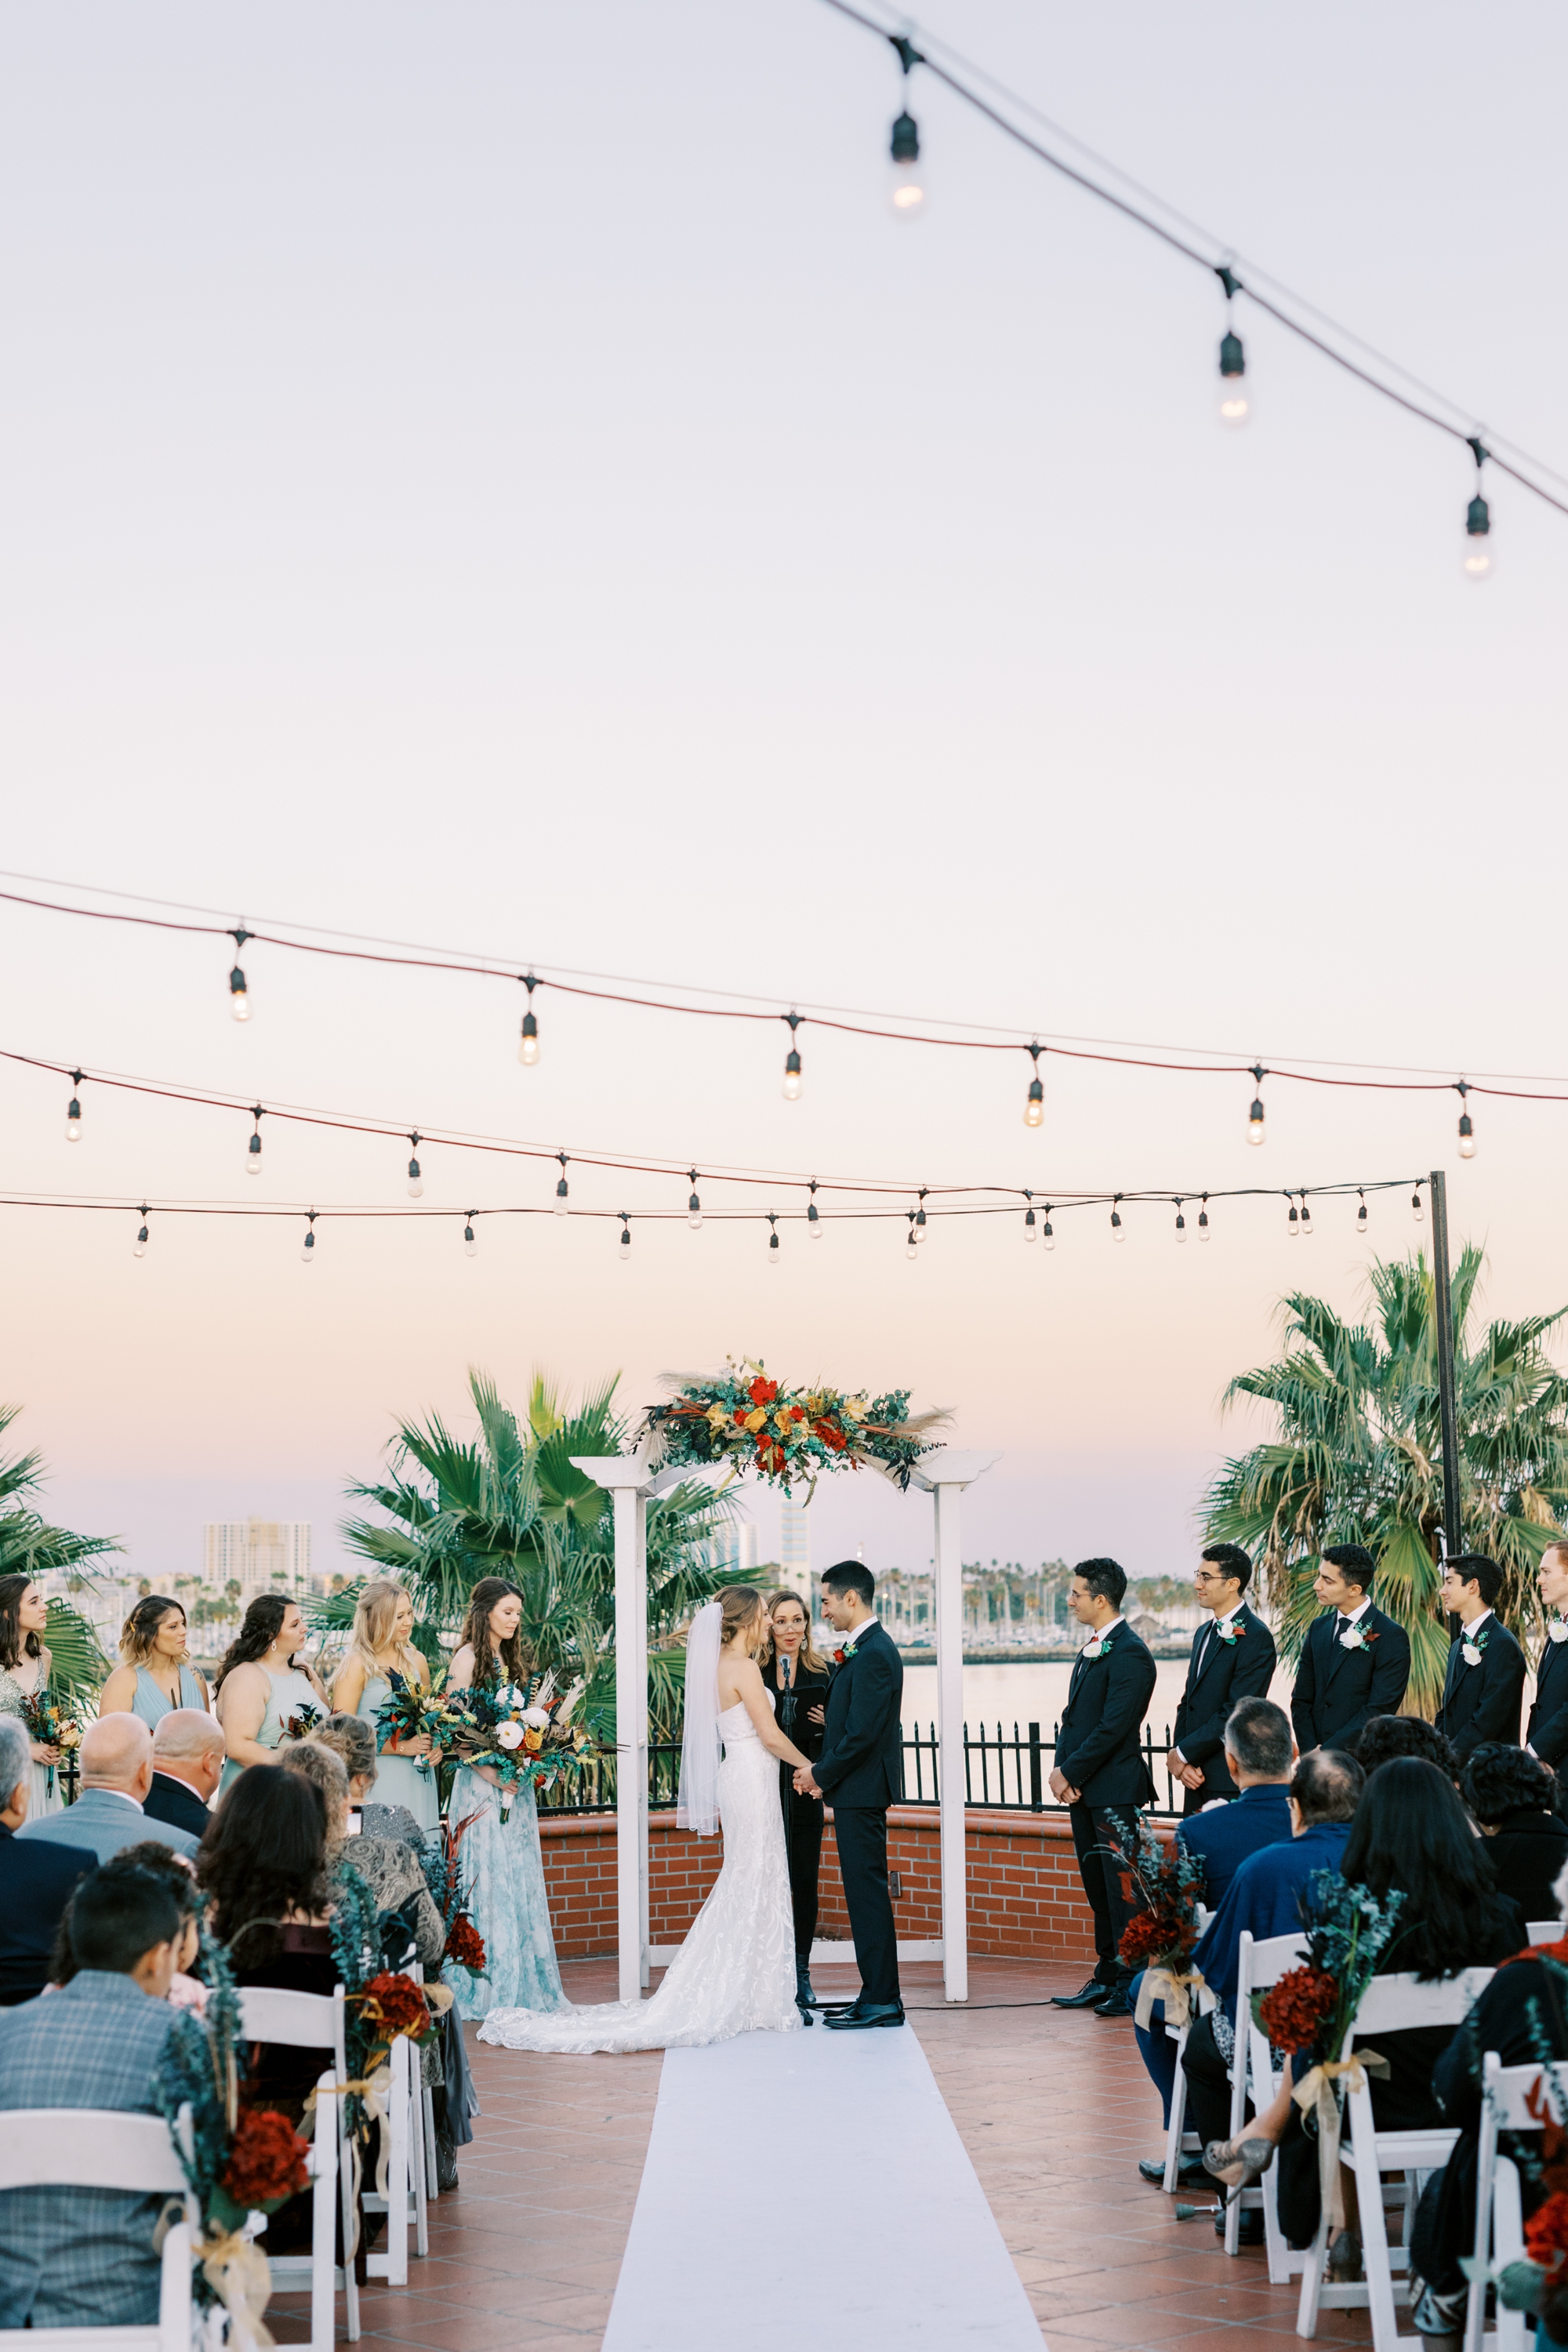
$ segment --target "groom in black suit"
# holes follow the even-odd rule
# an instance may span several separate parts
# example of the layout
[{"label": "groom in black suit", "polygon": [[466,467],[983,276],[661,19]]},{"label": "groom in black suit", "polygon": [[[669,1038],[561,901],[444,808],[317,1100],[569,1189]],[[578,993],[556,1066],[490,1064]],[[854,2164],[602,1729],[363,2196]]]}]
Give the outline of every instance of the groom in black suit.
[{"label": "groom in black suit", "polygon": [[1317,1748],[1342,1748],[1353,1739],[1372,1716],[1397,1715],[1405,1694],[1411,1669],[1410,1642],[1403,1628],[1371,1603],[1376,1564],[1363,1547],[1349,1544],[1328,1548],[1321,1553],[1314,1591],[1324,1612],[1309,1627],[1292,1691],[1290,1709],[1299,1750],[1303,1757]]},{"label": "groom in black suit", "polygon": [[1226,1763],[1225,1729],[1234,1706],[1244,1697],[1267,1698],[1276,1663],[1276,1646],[1268,1626],[1247,1607],[1244,1596],[1253,1572],[1250,1556],[1237,1545],[1216,1542],[1205,1549],[1194,1579],[1197,1601],[1213,1617],[1194,1633],[1184,1689],[1174,1720],[1174,1743],[1167,1760],[1169,1772],[1184,1789],[1184,1813],[1191,1816],[1218,1799],[1229,1801],[1239,1792]]},{"label": "groom in black suit", "polygon": [[1070,1612],[1090,1633],[1072,1669],[1068,1705],[1058,1727],[1050,1790],[1068,1805],[1082,1885],[1093,1915],[1097,1963],[1093,1977],[1075,1995],[1052,1997],[1063,2008],[1094,2008],[1103,2017],[1131,2014],[1127,1990],[1133,1972],[1121,1958],[1118,1944],[1129,1920],[1140,1907],[1128,1871],[1114,1860],[1116,1851],[1126,1852],[1137,1810],[1153,1801],[1154,1788],[1141,1745],[1142,1725],[1157,1680],[1153,1656],[1120,1613],[1128,1579],[1118,1562],[1094,1558],[1075,1568],[1068,1598]]},{"label": "groom in black suit", "polygon": [[827,1698],[822,1756],[795,1772],[795,1790],[831,1801],[840,1868],[861,1982],[859,1996],[852,2005],[826,2008],[826,2023],[832,2030],[897,2027],[904,2023],[887,1858],[887,1810],[902,1796],[901,1662],[899,1652],[872,1613],[875,1578],[858,1559],[829,1567],[822,1580],[824,1613],[842,1639]]}]

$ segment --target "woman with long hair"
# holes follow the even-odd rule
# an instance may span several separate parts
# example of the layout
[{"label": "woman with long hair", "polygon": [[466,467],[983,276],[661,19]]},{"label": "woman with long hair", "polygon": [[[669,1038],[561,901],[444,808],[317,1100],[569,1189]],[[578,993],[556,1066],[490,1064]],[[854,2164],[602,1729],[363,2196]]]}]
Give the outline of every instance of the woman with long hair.
[{"label": "woman with long hair", "polygon": [[166,1713],[182,1708],[206,1711],[210,1702],[205,1678],[190,1664],[185,1609],[178,1601],[153,1593],[140,1600],[124,1622],[119,1643],[121,1663],[107,1678],[100,1701],[100,1715],[123,1711],[135,1714],[153,1729]]},{"label": "woman with long hair", "polygon": [[[794,1590],[784,1587],[768,1596],[769,1639],[759,1662],[764,1687],[773,1696],[778,1727],[814,1764],[822,1753],[826,1696],[834,1670],[831,1662],[815,1647],[806,1605]],[[795,1927],[797,2000],[805,2009],[814,2004],[808,1966],[818,1916],[820,1858],[825,1822],[823,1801],[795,1793],[793,1769],[781,1760],[778,1772]]]},{"label": "woman with long hair", "polygon": [[220,1787],[220,1798],[232,1790],[247,1766],[274,1763],[279,1746],[331,1711],[320,1678],[300,1654],[307,1635],[303,1615],[297,1602],[280,1594],[262,1594],[248,1603],[238,1635],[221,1660],[213,1702],[225,1733],[226,1758]]},{"label": "woman with long hair", "polygon": [[[534,1793],[529,1784],[503,1793],[491,1768],[462,1765],[457,1772],[449,1810],[453,1823],[468,1822],[461,1849],[468,1910],[486,1948],[486,1969],[480,1975],[451,1962],[447,1972],[462,2018],[484,2018],[496,2009],[549,2011],[564,2006],[549,1914]],[[460,1644],[452,1661],[447,1695],[459,1700],[466,1690],[527,1685],[531,1672],[520,1633],[524,1601],[517,1588],[500,1578],[484,1578],[472,1591]]]},{"label": "woman with long hair", "polygon": [[768,1639],[767,1604],[756,1589],[735,1585],[699,1612],[689,1637],[679,1823],[710,1836],[722,1821],[723,1861],[717,1881],[652,1999],[578,2008],[546,2016],[524,2010],[493,2011],[480,2028],[479,2039],[507,2047],[564,2053],[610,2052],[702,2045],[755,2031],[794,2032],[813,2021],[795,2003],[794,1926],[774,1759],[800,1767],[807,1759],[777,1727],[756,1659]]},{"label": "woman with long hair", "polygon": [[[1411,1973],[1423,1982],[1447,1979],[1474,1966],[1498,1966],[1524,1944],[1523,1925],[1515,1904],[1498,1895],[1486,1852],[1451,1781],[1431,1762],[1412,1757],[1390,1760],[1368,1779],[1341,1862],[1341,1877],[1383,1902],[1395,1890],[1404,1895],[1395,1929],[1379,1961],[1380,1974]],[[1311,2243],[1321,2215],[1318,2146],[1303,2132],[1289,2079],[1279,2096],[1237,2141],[1212,2144],[1204,2159],[1209,2170],[1230,2184],[1259,2178],[1279,2148],[1279,2210],[1287,2237],[1297,2247]],[[1431,2089],[1434,2067],[1454,2036],[1451,2027],[1379,2032],[1376,2042],[1389,2073],[1370,2076],[1374,2122],[1389,2131],[1442,2126],[1444,2119]],[[1346,2225],[1331,2251],[1330,2277],[1350,2281],[1362,2276],[1359,2216],[1347,2195]],[[1295,2077],[1304,2076],[1308,2060],[1294,2061]]]},{"label": "woman with long hair", "polygon": [[[0,1711],[25,1719],[24,1703],[47,1692],[52,1663],[51,1654],[42,1639],[47,1622],[47,1605],[40,1585],[25,1572],[0,1577]],[[64,1801],[55,1767],[61,1761],[58,1748],[28,1738],[33,1767],[28,1818],[29,1822],[63,1810]]]},{"label": "woman with long hair", "polygon": [[[390,1578],[367,1580],[357,1598],[350,1648],[331,1685],[333,1709],[362,1716],[374,1727],[379,1710],[390,1696],[393,1673],[426,1692],[432,1680],[428,1662],[411,1643],[415,1604],[405,1589]],[[401,1743],[395,1738],[383,1741],[376,1731],[379,1756],[377,1771],[384,1804],[404,1806],[422,1830],[435,1830],[439,1821],[437,1773],[430,1762],[431,1741],[426,1733]]]}]

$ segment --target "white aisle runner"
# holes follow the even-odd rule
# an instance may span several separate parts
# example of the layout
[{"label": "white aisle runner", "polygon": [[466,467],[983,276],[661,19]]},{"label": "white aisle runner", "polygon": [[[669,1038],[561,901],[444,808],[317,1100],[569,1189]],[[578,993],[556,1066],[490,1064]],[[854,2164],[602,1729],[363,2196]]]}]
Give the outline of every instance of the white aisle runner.
[{"label": "white aisle runner", "polygon": [[908,2346],[985,2347],[985,2352],[1042,2352],[1041,2333],[971,2164],[912,2030],[830,2034],[820,2023],[798,2035],[750,2034],[710,2047],[667,2052],[648,2153],[602,2352],[872,2352]]}]

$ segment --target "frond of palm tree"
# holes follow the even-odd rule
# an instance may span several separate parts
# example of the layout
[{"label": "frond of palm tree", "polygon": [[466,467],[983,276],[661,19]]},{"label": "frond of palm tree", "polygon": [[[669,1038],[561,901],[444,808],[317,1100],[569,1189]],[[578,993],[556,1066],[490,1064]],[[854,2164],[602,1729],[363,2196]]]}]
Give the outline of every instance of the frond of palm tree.
[{"label": "frond of palm tree", "polygon": [[[1414,1653],[1408,1708],[1431,1714],[1440,1696],[1448,1640],[1437,1606],[1443,1477],[1434,1276],[1424,1256],[1376,1263],[1368,1275],[1369,1321],[1350,1326],[1323,1301],[1295,1293],[1280,1304],[1287,1351],[1279,1360],[1237,1376],[1225,1393],[1227,1406],[1247,1396],[1271,1407],[1279,1416],[1279,1436],[1224,1465],[1201,1507],[1205,1534],[1244,1545],[1262,1570],[1287,1654],[1295,1657],[1318,1607],[1311,1588],[1322,1549],[1336,1542],[1361,1542],[1379,1559],[1377,1601],[1410,1633]],[[1465,1548],[1494,1558],[1508,1572],[1500,1612],[1517,1633],[1539,1624],[1532,1571],[1568,1505],[1568,1383],[1549,1361],[1544,1346],[1568,1308],[1471,1331],[1483,1253],[1467,1245],[1450,1279],[1448,1304],[1454,1339],[1461,1523]]]},{"label": "frond of palm tree", "polygon": [[[573,1457],[615,1454],[625,1444],[628,1423],[613,1410],[616,1379],[609,1379],[569,1412],[554,1385],[540,1375],[533,1380],[526,1423],[521,1424],[487,1375],[471,1370],[468,1383],[479,1432],[471,1443],[458,1440],[437,1416],[398,1427],[389,1477],[347,1490],[384,1516],[347,1520],[343,1531],[352,1549],[406,1583],[416,1595],[417,1643],[433,1659],[454,1644],[471,1590],[483,1576],[505,1576],[523,1595],[522,1637],[536,1670],[588,1676],[587,1719],[608,1734],[614,1724],[614,1514],[608,1495],[574,1466]],[[733,1507],[697,1482],[685,1483],[649,1505],[647,1513],[649,1687],[657,1736],[669,1736],[679,1718],[686,1625],[693,1611],[734,1575],[714,1565],[713,1544]],[[324,1603],[310,1612],[315,1623],[328,1623]],[[346,1594],[333,1597],[334,1623],[341,1612]]]},{"label": "frond of palm tree", "polygon": [[50,1692],[74,1710],[96,1712],[99,1694],[111,1666],[89,1622],[70,1605],[57,1599],[48,1601],[44,1641],[50,1651]]},{"label": "frond of palm tree", "polygon": [[[53,1526],[42,1517],[36,1506],[44,1471],[43,1456],[35,1452],[0,1458],[0,1575],[22,1573],[37,1578],[55,1570],[72,1571],[81,1585],[90,1585],[92,1579],[82,1564],[121,1549],[114,1538],[85,1536]],[[12,1424],[21,1408],[14,1405],[0,1407],[0,1436]]]}]

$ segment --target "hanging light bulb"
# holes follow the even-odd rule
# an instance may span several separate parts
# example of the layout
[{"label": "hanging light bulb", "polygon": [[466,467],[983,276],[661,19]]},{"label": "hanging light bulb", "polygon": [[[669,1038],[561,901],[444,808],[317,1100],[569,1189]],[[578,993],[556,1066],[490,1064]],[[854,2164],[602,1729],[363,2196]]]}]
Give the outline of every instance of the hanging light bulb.
[{"label": "hanging light bulb", "polygon": [[1363,1192],[1362,1192],[1356,1223],[1358,1234],[1361,1239],[1365,1240],[1369,1231],[1369,1213]]},{"label": "hanging light bulb", "polygon": [[1211,1229],[1206,1206],[1207,1195],[1204,1195],[1197,1223],[1198,1237],[1201,1243],[1206,1243],[1210,1240]]},{"label": "hanging light bulb", "polygon": [[229,975],[230,1007],[232,1016],[237,1023],[249,1020],[251,1008],[246,975],[237,960],[247,940],[253,935],[241,925],[230,933],[236,943],[237,961]]},{"label": "hanging light bulb", "polygon": [[536,978],[531,972],[521,976],[522,983],[529,992],[529,1003],[521,1021],[518,1059],[524,1066],[534,1066],[539,1060],[540,1051],[537,1020],[532,1009],[532,992],[538,983]]},{"label": "hanging light bulb", "polygon": [[302,1241],[300,1255],[305,1265],[313,1265],[315,1261],[316,1239],[313,1229],[317,1213],[311,1212],[308,1213],[308,1231]]},{"label": "hanging light bulb", "polygon": [[407,1170],[407,1192],[410,1198],[421,1197],[424,1189],[421,1170],[417,1156],[417,1149],[420,1139],[417,1130],[410,1133],[411,1155]]},{"label": "hanging light bulb", "polygon": [[1041,1048],[1037,1042],[1027,1048],[1034,1058],[1034,1068],[1027,1093],[1024,1119],[1025,1126],[1037,1129],[1044,1122],[1044,1090],[1038,1069],[1038,1059]]},{"label": "hanging light bulb", "polygon": [[1026,1243],[1033,1243],[1037,1237],[1037,1222],[1036,1215],[1032,1203],[1032,1194],[1026,1191],[1025,1198],[1030,1204],[1026,1209],[1024,1223],[1024,1236]]},{"label": "hanging light bulb", "polygon": [[137,1258],[145,1256],[149,1238],[148,1213],[147,1205],[142,1203],[140,1213],[142,1221],[140,1225],[133,1245],[133,1256]]},{"label": "hanging light bulb", "polygon": [[1300,1229],[1299,1213],[1293,1199],[1289,1207],[1288,1225],[1288,1238],[1298,1238]]},{"label": "hanging light bulb", "polygon": [[1055,1251],[1056,1242],[1051,1219],[1051,1212],[1052,1204],[1047,1203],[1042,1231],[1043,1248],[1047,1252]]},{"label": "hanging light bulb", "polygon": [[[79,1096],[74,1092],[68,1104],[65,1130],[66,1139],[69,1143],[79,1140],[81,1133],[82,1117]],[[79,1088],[84,1074],[79,1069],[72,1073],[73,1088]]]},{"label": "hanging light bulb", "polygon": [[556,1216],[565,1218],[568,1214],[569,1192],[565,1171],[569,1157],[563,1151],[556,1154],[562,1169],[562,1173],[555,1189],[553,1210]]},{"label": "hanging light bulb", "polygon": [[780,1243],[776,1229],[776,1215],[770,1213],[768,1220],[770,1227],[768,1265],[775,1268],[780,1261]]},{"label": "hanging light bulb", "polygon": [[620,1212],[623,1229],[617,1252],[617,1261],[623,1266],[629,1265],[630,1259],[631,1241],[628,1213]]},{"label": "hanging light bulb", "polygon": [[920,1254],[918,1238],[915,1228],[915,1213],[908,1211],[909,1223],[906,1255],[908,1261],[911,1263],[918,1262]]},{"label": "hanging light bulb", "polygon": [[261,1106],[258,1105],[253,1108],[253,1134],[247,1144],[247,1165],[248,1173],[255,1178],[262,1174],[262,1146],[259,1131],[259,1118],[265,1114]]},{"label": "hanging light bulb", "polygon": [[466,1255],[470,1258],[476,1257],[478,1254],[477,1239],[472,1222],[475,1212],[468,1212],[463,1230],[463,1242]]},{"label": "hanging light bulb", "polygon": [[1111,1234],[1114,1242],[1120,1244],[1125,1241],[1125,1229],[1117,1206],[1121,1196],[1118,1194],[1113,1204],[1110,1219]]},{"label": "hanging light bulb", "polygon": [[689,1200],[688,1221],[689,1228],[694,1232],[700,1229],[702,1223],[702,1213],[700,1198],[696,1189],[697,1172],[694,1167],[688,1171],[692,1188]]},{"label": "hanging light bulb", "polygon": [[1471,437],[1468,443],[1474,454],[1477,467],[1477,489],[1467,509],[1465,548],[1462,567],[1465,577],[1479,583],[1491,577],[1493,560],[1490,542],[1489,506],[1480,491],[1481,469],[1488,452],[1479,438]]},{"label": "hanging light bulb", "polygon": [[1222,425],[1233,429],[1244,426],[1249,417],[1249,397],[1246,381],[1246,362],[1243,343],[1231,326],[1232,312],[1230,306],[1236,293],[1243,289],[1227,266],[1216,270],[1226,292],[1227,303],[1226,330],[1219,348],[1219,370],[1222,386],[1218,413]]},{"label": "hanging light bulb", "polygon": [[1174,1237],[1177,1244],[1184,1244],[1186,1238],[1186,1229],[1182,1202],[1177,1201],[1175,1204],[1176,1210],[1174,1227]]},{"label": "hanging light bulb", "polygon": [[[1265,1115],[1264,1105],[1259,1092],[1251,1104],[1248,1116],[1247,1140],[1249,1145],[1261,1146],[1265,1139]],[[1252,1074],[1259,1089],[1266,1072],[1261,1065],[1253,1065]]]},{"label": "hanging light bulb", "polygon": [[889,194],[892,210],[899,218],[916,218],[923,212],[926,197],[925,174],[921,167],[918,123],[906,109],[893,121],[889,148],[892,168]]},{"label": "hanging light bulb", "polygon": [[815,1199],[817,1181],[812,1180],[808,1188],[810,1194],[806,1214],[809,1238],[814,1241],[820,1240],[824,1228]]},{"label": "hanging light bulb", "polygon": [[791,1045],[786,1059],[782,1090],[784,1099],[791,1101],[799,1100],[802,1091],[801,1057],[795,1045],[795,1034],[802,1017],[793,1011],[786,1017],[791,1032]]},{"label": "hanging light bulb", "polygon": [[1418,1185],[1412,1196],[1413,1221],[1419,1226],[1425,1220],[1425,1211]]},{"label": "hanging light bulb", "polygon": [[919,1196],[919,1202],[914,1219],[914,1232],[917,1242],[924,1244],[929,1234],[929,1226],[927,1213],[924,1204],[928,1188],[921,1187]]},{"label": "hanging light bulb", "polygon": [[1461,1113],[1458,1126],[1459,1157],[1468,1160],[1474,1156],[1476,1149],[1473,1122],[1468,1113],[1467,1098],[1469,1089],[1467,1082],[1459,1081],[1456,1089],[1461,1097]]},{"label": "hanging light bulb", "polygon": [[1300,1196],[1300,1226],[1302,1237],[1310,1238],[1313,1231],[1307,1196],[1304,1190]]}]

